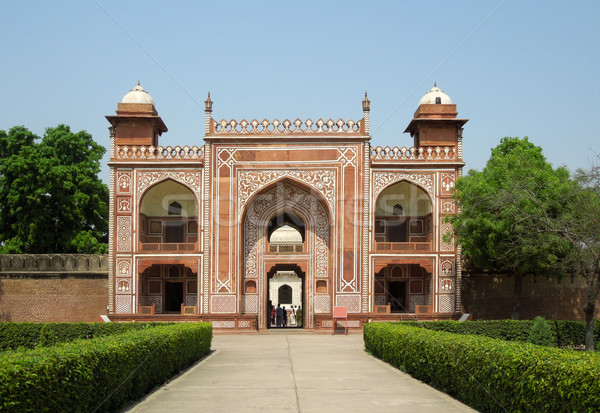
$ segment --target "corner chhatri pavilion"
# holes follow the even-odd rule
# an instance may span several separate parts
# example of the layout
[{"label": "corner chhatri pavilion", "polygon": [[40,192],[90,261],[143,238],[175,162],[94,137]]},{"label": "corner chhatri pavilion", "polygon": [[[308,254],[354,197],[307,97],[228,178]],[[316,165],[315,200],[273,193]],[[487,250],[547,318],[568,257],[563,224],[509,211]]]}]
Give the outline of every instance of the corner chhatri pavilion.
[{"label": "corner chhatri pavilion", "polygon": [[113,320],[210,320],[216,329],[262,330],[270,327],[271,304],[302,307],[300,326],[310,329],[331,328],[333,306],[347,307],[349,328],[359,328],[369,320],[456,318],[461,312],[460,292],[461,282],[460,251],[453,241],[443,239],[452,227],[442,219],[458,209],[452,197],[454,182],[462,174],[462,126],[468,121],[457,117],[456,105],[436,86],[423,97],[405,131],[413,138],[413,147],[371,147],[369,131],[370,103],[366,95],[362,103],[363,117],[359,120],[213,120],[213,103],[209,95],[205,103],[205,142],[194,147],[160,146],[159,137],[168,129],[156,110],[152,97],[139,84],[118,103],[116,115],[107,117],[110,127],[109,317]]}]

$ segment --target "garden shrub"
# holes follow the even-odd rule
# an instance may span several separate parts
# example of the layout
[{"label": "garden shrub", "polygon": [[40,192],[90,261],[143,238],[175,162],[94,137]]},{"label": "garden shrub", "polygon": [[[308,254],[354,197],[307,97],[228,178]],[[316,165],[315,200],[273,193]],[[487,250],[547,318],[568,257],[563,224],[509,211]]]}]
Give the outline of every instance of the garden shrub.
[{"label": "garden shrub", "polygon": [[[481,335],[492,338],[496,338],[508,341],[516,341],[527,342],[530,331],[534,323],[534,320],[479,320],[462,322],[450,321],[402,322],[402,324],[415,326],[437,331],[443,331],[461,334]],[[583,322],[577,321],[555,320],[547,320],[551,328],[555,338],[555,346],[563,348],[568,347],[579,347],[584,345],[585,326]],[[595,339],[597,343],[600,342],[600,321],[597,320],[595,326]]]},{"label": "garden shrub", "polygon": [[[576,321],[557,320],[550,322],[554,327],[554,332],[556,336],[556,346],[562,348],[580,346],[584,344],[585,338],[585,327],[584,323]],[[600,325],[597,320],[596,324],[595,337],[598,341],[600,331],[599,329]]]},{"label": "garden shrub", "polygon": [[556,336],[550,324],[542,317],[536,317],[533,322],[527,341],[529,343],[538,345],[551,347],[556,345]]},{"label": "garden shrub", "polygon": [[22,347],[25,348],[33,348],[38,343],[41,329],[43,328],[44,324],[40,323],[24,322],[0,322],[0,351],[15,349]]},{"label": "garden shrub", "polygon": [[484,320],[480,321],[468,321],[464,322],[448,321],[438,321],[418,323],[425,328],[433,330],[451,332],[461,334],[482,335],[487,337],[500,339],[508,341],[519,341],[526,342],[528,338],[530,329],[533,323],[529,320],[520,321],[518,320]]},{"label": "garden shrub", "polygon": [[0,358],[0,410],[26,412],[55,411],[76,412],[91,411],[115,411],[144,396],[151,390],[197,360],[209,353],[212,339],[212,326],[208,323],[183,323],[167,326],[159,326],[106,337],[61,344],[56,346],[11,352]]},{"label": "garden shrub", "polygon": [[68,342],[78,339],[86,339],[123,333],[132,330],[141,330],[171,323],[58,323],[41,323],[19,322],[0,322],[0,351],[9,350],[13,350],[21,347],[31,349],[37,346],[52,346],[59,343]]},{"label": "garden shrub", "polygon": [[375,356],[405,371],[415,377],[445,392],[480,411],[493,412],[519,411],[523,412],[600,411],[600,355],[587,352],[577,352],[537,346],[527,343],[504,341],[483,336],[453,334],[448,332],[428,330],[398,323],[373,323],[364,325],[364,339],[366,348]]}]

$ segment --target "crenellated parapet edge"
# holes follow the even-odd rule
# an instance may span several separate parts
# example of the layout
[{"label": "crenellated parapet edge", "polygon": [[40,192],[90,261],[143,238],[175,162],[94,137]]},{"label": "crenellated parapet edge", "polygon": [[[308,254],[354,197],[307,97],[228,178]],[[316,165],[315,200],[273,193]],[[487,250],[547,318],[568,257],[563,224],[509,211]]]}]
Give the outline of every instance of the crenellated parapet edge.
[{"label": "crenellated parapet edge", "polygon": [[387,146],[384,148],[378,146],[371,149],[371,160],[376,161],[457,161],[461,160],[458,155],[457,147],[449,146],[409,147],[395,147],[391,148]]},{"label": "crenellated parapet edge", "polygon": [[168,146],[165,147],[161,146],[145,146],[117,146],[115,153],[115,159],[122,160],[193,160],[202,161],[204,158],[204,146],[175,146],[176,147]]},{"label": "crenellated parapet edge", "polygon": [[100,273],[108,275],[108,255],[82,254],[2,254],[0,257],[0,275],[7,274],[48,274],[59,273],[63,274],[67,273]]},{"label": "crenellated parapet edge", "polygon": [[308,135],[324,134],[341,135],[347,136],[350,135],[363,135],[367,133],[364,129],[364,119],[357,121],[340,119],[336,121],[332,119],[327,120],[319,119],[315,121],[308,119],[304,121],[297,119],[291,122],[288,118],[281,122],[277,119],[270,121],[266,119],[261,121],[255,119],[248,121],[244,119],[240,121],[224,119],[218,122],[211,118],[210,123],[209,133],[217,135]]}]

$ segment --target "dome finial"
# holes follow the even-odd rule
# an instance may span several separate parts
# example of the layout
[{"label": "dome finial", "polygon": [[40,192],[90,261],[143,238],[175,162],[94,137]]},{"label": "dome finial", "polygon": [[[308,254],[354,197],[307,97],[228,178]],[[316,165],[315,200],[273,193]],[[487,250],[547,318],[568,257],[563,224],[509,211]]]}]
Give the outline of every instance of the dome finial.
[{"label": "dome finial", "polygon": [[448,95],[442,90],[437,87],[437,82],[435,82],[434,87],[425,94],[420,100],[419,105],[424,104],[452,104],[452,101]]},{"label": "dome finial", "polygon": [[362,100],[363,111],[366,112],[370,111],[370,102],[367,96],[367,91],[365,91],[365,97],[363,101]]},{"label": "dome finial", "polygon": [[437,87],[437,83],[438,82],[434,81],[434,87]]},{"label": "dome finial", "polygon": [[212,105],[213,103],[210,97],[210,91],[208,91],[208,96],[206,101],[205,102],[205,112],[209,113],[212,112]]},{"label": "dome finial", "polygon": [[153,105],[155,104],[154,100],[146,90],[140,85],[140,81],[138,80],[137,86],[130,90],[122,99],[122,103],[149,103]]}]

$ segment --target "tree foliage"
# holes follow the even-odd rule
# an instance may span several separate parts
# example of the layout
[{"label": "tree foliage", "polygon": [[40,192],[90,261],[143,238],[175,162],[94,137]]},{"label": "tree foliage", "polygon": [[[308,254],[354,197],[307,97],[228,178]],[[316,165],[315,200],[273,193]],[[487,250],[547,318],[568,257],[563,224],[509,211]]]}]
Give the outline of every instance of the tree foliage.
[{"label": "tree foliage", "polygon": [[541,149],[526,139],[506,137],[492,152],[491,157],[482,171],[471,170],[466,176],[458,180],[456,186],[456,195],[461,207],[460,213],[451,218],[456,236],[462,246],[465,259],[474,267],[502,273],[515,274],[515,293],[512,317],[518,319],[522,275],[562,276],[564,272],[557,262],[568,254],[570,245],[557,235],[532,228],[532,221],[527,217],[537,209],[538,205],[520,194],[535,194],[537,199],[550,214],[555,215],[561,210],[557,207],[564,191],[572,184],[569,178],[569,171],[564,168],[555,169],[546,161]]},{"label": "tree foliage", "polygon": [[466,258],[476,265],[498,271],[513,272],[517,274],[568,275],[586,280],[586,297],[583,310],[586,318],[586,349],[594,350],[594,317],[595,303],[600,287],[600,165],[586,171],[580,170],[572,176],[566,168],[553,168],[543,157],[541,150],[524,138],[504,138],[498,147],[492,151],[492,156],[482,172],[470,171],[467,177],[457,181],[457,197],[462,207],[462,212],[452,219],[456,233],[463,246]]},{"label": "tree foliage", "polygon": [[84,131],[73,133],[67,125],[59,125],[54,128],[48,128],[41,139],[22,126],[13,127],[8,132],[0,131],[0,228],[0,253],[104,253],[107,249],[108,188],[98,177],[100,162],[106,149],[92,140],[92,136]]},{"label": "tree foliage", "polygon": [[543,233],[531,232],[530,223],[525,219],[528,211],[533,211],[537,206],[523,199],[516,205],[507,201],[507,197],[515,199],[521,191],[532,192],[538,195],[541,202],[549,206],[561,197],[561,192],[568,183],[569,173],[565,168],[553,169],[542,154],[542,150],[524,138],[504,138],[498,146],[492,150],[491,157],[482,171],[469,170],[468,175],[458,180],[456,187],[456,195],[462,211],[451,219],[454,225],[455,232],[462,246],[465,258],[477,268],[513,273],[547,275],[556,272],[555,264],[561,256],[565,255],[567,247],[558,237],[553,237]]}]

